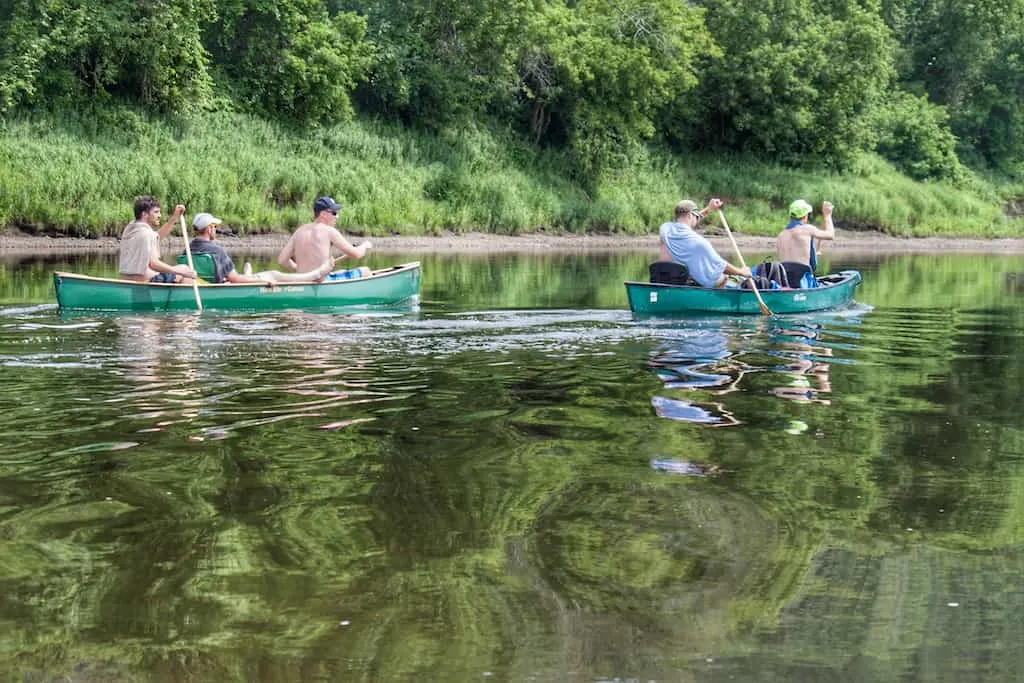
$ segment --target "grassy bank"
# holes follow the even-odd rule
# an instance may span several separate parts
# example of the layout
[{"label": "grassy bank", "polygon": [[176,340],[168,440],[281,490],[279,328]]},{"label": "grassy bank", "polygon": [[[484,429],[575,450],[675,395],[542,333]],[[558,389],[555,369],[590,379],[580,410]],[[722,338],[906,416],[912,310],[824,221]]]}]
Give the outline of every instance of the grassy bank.
[{"label": "grassy bank", "polygon": [[794,171],[734,158],[689,155],[676,157],[650,152],[625,164],[589,194],[573,178],[571,166],[558,154],[536,150],[499,131],[477,129],[428,135],[368,120],[308,131],[292,130],[242,114],[206,112],[186,121],[148,118],[128,109],[111,107],[78,113],[53,114],[2,121],[0,140],[0,224],[34,232],[87,236],[116,235],[130,218],[132,197],[155,193],[168,206],[184,202],[191,213],[211,210],[243,234],[287,230],[309,219],[313,197],[329,193],[346,206],[338,226],[354,233],[420,235],[444,231],[614,233],[647,234],[668,218],[676,200],[686,197],[703,200],[713,195],[725,198],[732,228],[750,234],[775,234],[785,221],[784,207],[794,198],[834,201],[839,227],[871,229],[898,236],[1017,236],[1019,224],[1003,215],[1004,196],[1013,192],[977,181],[966,187],[910,181],[878,158],[865,158],[855,172],[840,175]]}]

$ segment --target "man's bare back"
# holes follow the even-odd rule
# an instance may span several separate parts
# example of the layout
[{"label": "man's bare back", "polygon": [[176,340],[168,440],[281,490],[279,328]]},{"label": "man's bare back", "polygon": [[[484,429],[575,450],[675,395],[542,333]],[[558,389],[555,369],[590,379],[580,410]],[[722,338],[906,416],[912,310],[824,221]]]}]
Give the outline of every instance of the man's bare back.
[{"label": "man's bare back", "polygon": [[[783,262],[795,262],[810,265],[811,234],[803,225],[785,230],[778,235],[777,242],[778,259]],[[815,226],[805,226],[813,228]]]},{"label": "man's bare back", "polygon": [[[793,262],[811,265],[811,256],[812,240],[835,240],[835,232],[832,217],[833,205],[827,201],[822,204],[822,212],[825,229],[820,229],[807,222],[781,231],[777,238],[777,248],[779,260],[783,262]],[[809,211],[811,206],[807,205]]]}]

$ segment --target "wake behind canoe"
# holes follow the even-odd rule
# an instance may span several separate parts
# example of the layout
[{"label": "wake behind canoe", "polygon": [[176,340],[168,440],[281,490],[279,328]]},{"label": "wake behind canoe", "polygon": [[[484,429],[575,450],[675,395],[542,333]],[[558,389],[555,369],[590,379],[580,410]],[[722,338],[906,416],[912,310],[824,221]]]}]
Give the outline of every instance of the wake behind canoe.
[{"label": "wake behind canoe", "polygon": [[[232,284],[201,285],[200,289],[204,309],[251,311],[298,309],[316,309],[355,306],[390,306],[405,303],[418,297],[420,285],[420,262],[412,262],[373,271],[371,276],[357,279],[302,283],[282,283],[271,286],[259,284]],[[58,306],[62,310],[128,311],[151,312],[196,310],[196,303],[192,286],[183,284],[143,283],[62,272],[55,272],[53,276]]]}]

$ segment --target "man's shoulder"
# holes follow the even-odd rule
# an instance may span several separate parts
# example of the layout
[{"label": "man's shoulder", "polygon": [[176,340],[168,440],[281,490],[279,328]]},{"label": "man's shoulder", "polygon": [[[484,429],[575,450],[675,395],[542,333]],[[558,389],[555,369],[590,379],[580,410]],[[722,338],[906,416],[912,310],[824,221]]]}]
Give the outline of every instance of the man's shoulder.
[{"label": "man's shoulder", "polygon": [[798,236],[803,235],[815,229],[815,225],[807,223],[808,224],[803,224],[785,228],[780,233],[780,237],[784,235]]},{"label": "man's shoulder", "polygon": [[130,237],[135,237],[141,234],[154,233],[153,229],[145,222],[136,220],[129,223],[125,226],[122,232],[122,239]]},{"label": "man's shoulder", "polygon": [[224,247],[211,240],[203,239],[201,240],[193,240],[190,245],[192,252],[206,254],[226,254],[227,252]]},{"label": "man's shoulder", "polygon": [[325,235],[329,235],[332,228],[324,224],[316,222],[311,222],[299,226],[293,233],[293,237],[297,237],[305,239],[315,239]]},{"label": "man's shoulder", "polygon": [[669,221],[662,224],[658,230],[663,234],[670,233],[676,236],[695,234],[693,230],[692,230],[685,224],[673,221]]}]

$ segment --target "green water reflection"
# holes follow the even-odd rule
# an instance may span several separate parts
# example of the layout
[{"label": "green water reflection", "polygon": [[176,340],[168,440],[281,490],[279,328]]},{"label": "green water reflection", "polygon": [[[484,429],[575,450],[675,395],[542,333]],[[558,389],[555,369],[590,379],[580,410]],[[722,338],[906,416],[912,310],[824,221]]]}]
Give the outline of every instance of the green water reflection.
[{"label": "green water reflection", "polygon": [[115,262],[105,254],[3,261],[0,314],[0,669],[10,680],[209,681],[411,680],[1017,680],[1020,660],[1024,518],[1024,435],[1018,409],[1024,317],[1011,273],[1024,272],[1024,259],[943,255],[835,261],[866,274],[856,310],[810,317],[634,321],[626,311],[622,280],[642,277],[647,259],[644,254],[404,255],[375,259],[423,261],[422,310],[406,316],[274,315],[57,318],[49,276],[54,268],[110,274]]}]

